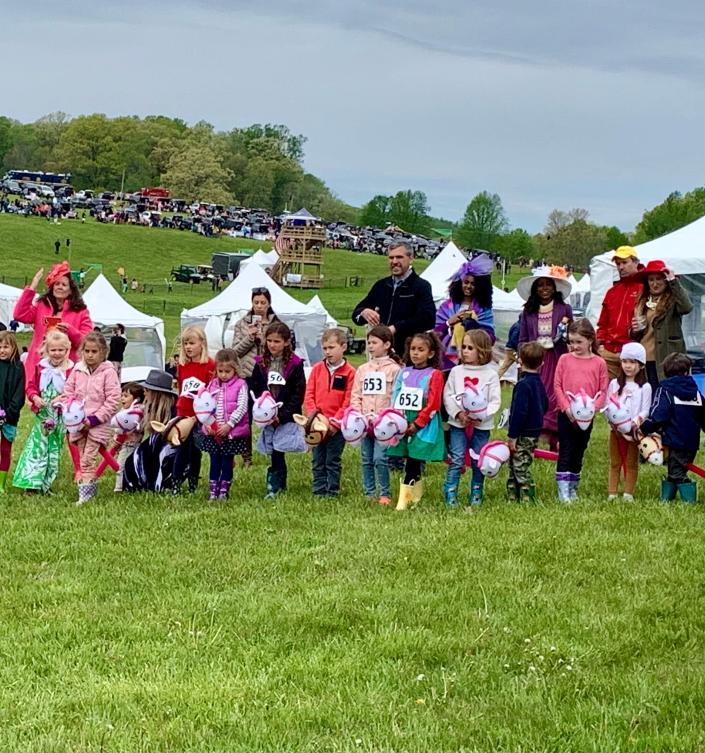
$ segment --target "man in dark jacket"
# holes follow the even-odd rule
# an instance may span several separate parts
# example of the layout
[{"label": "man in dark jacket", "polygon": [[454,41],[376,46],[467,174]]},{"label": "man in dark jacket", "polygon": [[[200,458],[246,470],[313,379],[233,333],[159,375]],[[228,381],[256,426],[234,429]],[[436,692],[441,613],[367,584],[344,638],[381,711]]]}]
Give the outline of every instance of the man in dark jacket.
[{"label": "man in dark jacket", "polygon": [[705,429],[705,407],[695,381],[690,374],[692,362],[686,354],[674,353],[664,359],[662,367],[666,378],[661,383],[654,397],[649,416],[639,428],[644,435],[660,430],[664,447],[668,449],[668,474],[661,486],[661,499],[665,501],[674,499],[677,491],[685,502],[696,502],[697,493],[696,483],[690,481],[687,474],[687,466],[693,462],[698,451],[700,442],[700,431]]},{"label": "man in dark jacket", "polygon": [[394,349],[401,356],[404,352],[406,339],[414,334],[432,329],[434,325],[436,308],[434,303],[430,284],[418,276],[412,268],[413,252],[408,244],[402,242],[391,245],[388,254],[391,276],[383,278],[374,284],[367,295],[355,308],[351,316],[355,323],[361,325],[366,323],[372,326],[383,324],[391,328],[394,337]]}]

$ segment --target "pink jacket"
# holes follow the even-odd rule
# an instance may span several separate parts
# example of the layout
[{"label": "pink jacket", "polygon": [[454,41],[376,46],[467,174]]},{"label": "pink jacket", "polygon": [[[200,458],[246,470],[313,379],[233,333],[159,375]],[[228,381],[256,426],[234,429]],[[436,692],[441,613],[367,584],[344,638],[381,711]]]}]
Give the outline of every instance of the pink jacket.
[{"label": "pink jacket", "polygon": [[[33,325],[33,336],[28,351],[28,356],[24,364],[27,382],[34,375],[36,366],[40,359],[39,351],[47,329],[46,320],[54,315],[50,305],[45,302],[38,301],[34,304],[34,297],[38,294],[30,288],[25,288],[16,303],[13,314],[14,319],[25,324]],[[77,350],[84,336],[90,332],[94,326],[87,308],[77,311],[68,310],[68,303],[65,302],[60,317],[66,328],[66,333],[71,343],[70,359],[75,363],[78,359]]]},{"label": "pink jacket", "polygon": [[[377,414],[391,405],[391,399],[392,389],[398,373],[402,367],[391,358],[385,355],[385,357],[372,359],[358,367],[354,378],[350,401],[350,405],[360,410],[363,414],[372,413]],[[363,388],[365,376],[375,372],[383,372],[385,380],[385,394],[364,394]]]},{"label": "pink jacket", "polygon": [[105,360],[91,373],[85,363],[81,360],[74,368],[67,380],[63,394],[66,402],[75,399],[83,400],[86,417],[96,416],[100,423],[89,430],[88,436],[103,445],[107,445],[113,433],[107,424],[120,407],[121,387],[117,373],[113,365]]},{"label": "pink jacket", "polygon": [[250,429],[248,421],[248,390],[246,382],[241,378],[235,377],[226,382],[222,382],[217,377],[208,384],[207,391],[216,396],[216,420],[220,423],[229,422],[232,428],[228,435],[228,439],[250,436]]}]

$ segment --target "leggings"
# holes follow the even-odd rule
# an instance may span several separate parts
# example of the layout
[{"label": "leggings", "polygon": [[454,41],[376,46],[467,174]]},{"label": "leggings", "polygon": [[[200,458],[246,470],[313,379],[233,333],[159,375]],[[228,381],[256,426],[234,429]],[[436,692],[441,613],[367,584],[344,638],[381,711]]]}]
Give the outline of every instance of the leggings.
[{"label": "leggings", "polygon": [[638,477],[639,455],[637,443],[628,441],[610,430],[609,441],[610,463],[608,478],[608,494],[617,494],[621,472],[624,466],[624,493],[633,495]]},{"label": "leggings", "polygon": [[411,457],[407,457],[405,471],[404,484],[409,484],[417,482],[422,478],[423,461]]},{"label": "leggings", "polygon": [[588,445],[592,429],[592,424],[585,430],[580,429],[576,423],[571,422],[563,412],[559,412],[557,421],[558,425],[559,445],[556,471],[580,474],[582,467],[583,457]]},{"label": "leggings", "polygon": [[280,472],[286,475],[287,471],[287,467],[286,462],[285,453],[276,450],[272,450],[271,456],[270,467],[273,472]]},{"label": "leggings", "polygon": [[8,472],[11,463],[12,443],[4,437],[6,436],[0,434],[0,471]]},{"label": "leggings", "polygon": [[80,467],[81,481],[84,483],[94,481],[97,464],[100,448],[104,445],[89,436],[82,436],[75,442],[80,454]]},{"label": "leggings", "polygon": [[214,454],[210,454],[210,464],[209,481],[232,481],[233,475],[233,471],[234,455]]}]

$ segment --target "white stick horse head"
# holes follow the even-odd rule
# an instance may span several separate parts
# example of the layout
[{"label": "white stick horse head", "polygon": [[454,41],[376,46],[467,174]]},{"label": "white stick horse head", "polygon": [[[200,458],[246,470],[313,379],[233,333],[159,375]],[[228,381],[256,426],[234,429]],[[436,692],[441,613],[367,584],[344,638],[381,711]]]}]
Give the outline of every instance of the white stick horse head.
[{"label": "white stick horse head", "polygon": [[566,394],[571,400],[570,409],[573,418],[580,429],[587,430],[592,423],[596,412],[595,403],[603,393],[599,391],[592,397],[587,394],[582,387],[577,394],[567,391]]}]

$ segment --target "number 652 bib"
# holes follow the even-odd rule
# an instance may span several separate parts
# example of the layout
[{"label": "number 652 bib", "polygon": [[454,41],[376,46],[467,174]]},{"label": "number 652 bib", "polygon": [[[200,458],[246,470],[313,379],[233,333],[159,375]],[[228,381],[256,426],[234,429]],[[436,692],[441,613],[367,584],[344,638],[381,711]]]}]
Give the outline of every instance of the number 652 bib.
[{"label": "number 652 bib", "polygon": [[423,406],[423,396],[424,392],[422,388],[417,387],[403,386],[400,390],[397,396],[393,407],[400,410],[406,410],[419,411]]}]

